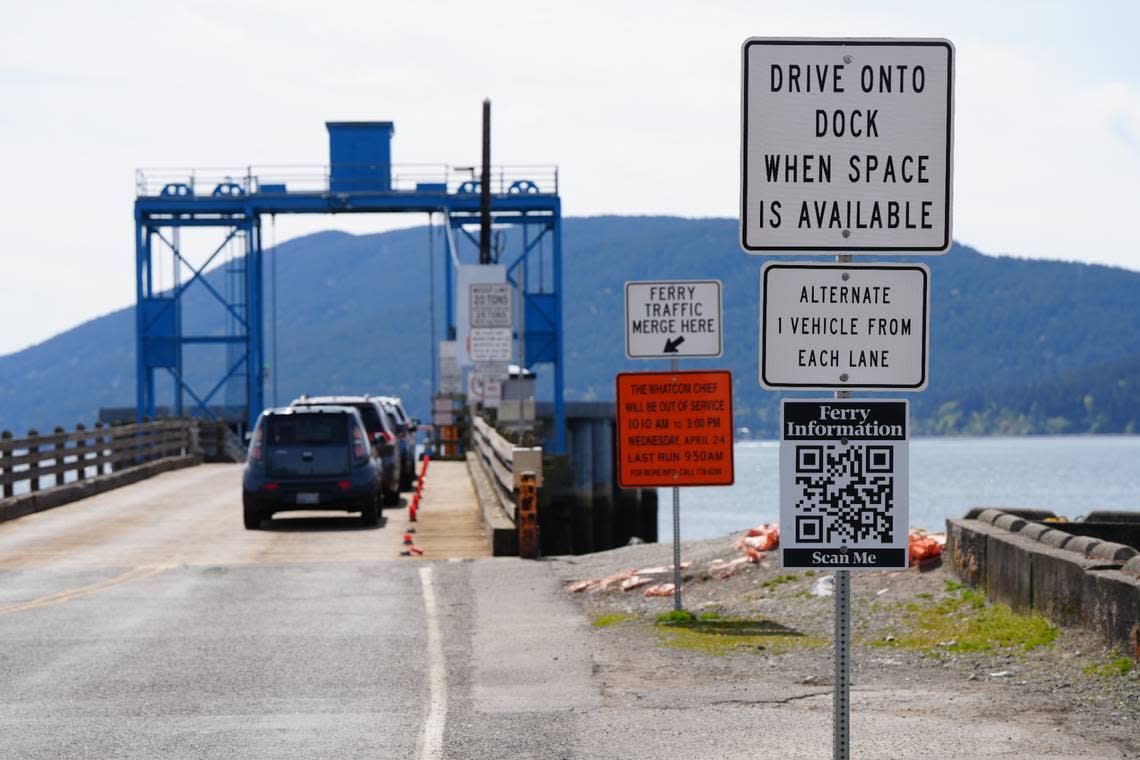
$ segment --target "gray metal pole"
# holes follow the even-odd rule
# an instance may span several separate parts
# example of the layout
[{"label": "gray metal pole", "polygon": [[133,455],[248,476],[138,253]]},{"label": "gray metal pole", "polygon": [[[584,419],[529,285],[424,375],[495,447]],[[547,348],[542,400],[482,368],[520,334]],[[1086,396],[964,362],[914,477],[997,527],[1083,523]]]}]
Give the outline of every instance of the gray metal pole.
[{"label": "gray metal pole", "polygon": [[[678,611],[682,610],[682,594],[680,535],[680,510],[679,487],[673,487],[673,549],[674,603],[674,610]],[[671,359],[671,372],[677,372],[677,359]]]},{"label": "gray metal pole", "polygon": [[[850,570],[840,569],[834,572],[834,664],[833,687],[833,760],[849,760],[850,754]],[[840,263],[850,263],[853,256],[840,254],[835,259]],[[836,391],[835,399],[850,398],[851,391]]]}]

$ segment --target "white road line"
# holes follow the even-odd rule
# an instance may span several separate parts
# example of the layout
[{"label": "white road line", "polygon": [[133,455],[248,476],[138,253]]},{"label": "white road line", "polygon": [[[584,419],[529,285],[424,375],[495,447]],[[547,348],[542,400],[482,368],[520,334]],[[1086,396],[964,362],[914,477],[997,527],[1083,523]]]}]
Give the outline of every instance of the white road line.
[{"label": "white road line", "polygon": [[428,655],[429,710],[424,724],[423,734],[420,743],[420,760],[440,760],[443,756],[443,741],[447,707],[447,694],[446,671],[433,582],[433,568],[428,566],[419,568],[426,615]]}]

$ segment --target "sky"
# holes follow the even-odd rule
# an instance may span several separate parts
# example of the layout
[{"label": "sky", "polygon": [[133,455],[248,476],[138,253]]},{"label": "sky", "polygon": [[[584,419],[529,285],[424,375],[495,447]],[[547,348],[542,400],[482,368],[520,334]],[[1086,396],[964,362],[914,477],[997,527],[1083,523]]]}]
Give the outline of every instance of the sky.
[{"label": "sky", "polygon": [[[0,355],[23,348],[82,322],[134,302],[133,206],[136,168],[327,164],[326,120],[394,120],[393,162],[464,165],[478,162],[482,100],[493,99],[494,164],[558,164],[564,215],[641,214],[736,217],[739,203],[740,45],[748,37],[944,37],[954,42],[957,58],[954,166],[954,238],[988,253],[1098,263],[1140,270],[1140,59],[1134,47],[1140,4],[1128,2],[703,2],[660,0],[653,2],[307,2],[246,0],[85,3],[0,1],[0,258]],[[425,223],[417,217],[281,217],[276,222],[276,241],[330,228],[362,233]]]}]

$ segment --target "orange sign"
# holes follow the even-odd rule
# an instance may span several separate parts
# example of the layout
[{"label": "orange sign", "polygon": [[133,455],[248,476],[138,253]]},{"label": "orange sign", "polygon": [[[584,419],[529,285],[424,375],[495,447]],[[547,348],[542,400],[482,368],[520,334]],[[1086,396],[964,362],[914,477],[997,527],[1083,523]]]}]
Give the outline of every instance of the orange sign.
[{"label": "orange sign", "polygon": [[617,375],[617,441],[620,485],[627,488],[651,487],[731,485],[734,481],[732,393],[732,377],[729,371],[625,372]]}]

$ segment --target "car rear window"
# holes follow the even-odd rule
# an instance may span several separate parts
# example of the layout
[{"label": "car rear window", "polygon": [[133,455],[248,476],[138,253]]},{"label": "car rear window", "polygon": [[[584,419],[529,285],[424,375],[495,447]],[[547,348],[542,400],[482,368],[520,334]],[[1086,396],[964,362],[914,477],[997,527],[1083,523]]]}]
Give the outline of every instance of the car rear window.
[{"label": "car rear window", "polygon": [[268,435],[270,444],[274,446],[293,444],[313,445],[324,444],[347,444],[348,428],[345,414],[329,413],[311,413],[274,416],[269,419]]},{"label": "car rear window", "polygon": [[367,432],[371,434],[384,431],[384,427],[375,406],[369,402],[368,404],[353,405],[360,413]]}]

